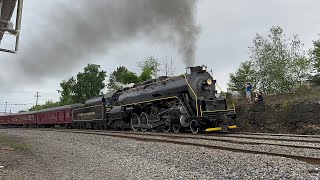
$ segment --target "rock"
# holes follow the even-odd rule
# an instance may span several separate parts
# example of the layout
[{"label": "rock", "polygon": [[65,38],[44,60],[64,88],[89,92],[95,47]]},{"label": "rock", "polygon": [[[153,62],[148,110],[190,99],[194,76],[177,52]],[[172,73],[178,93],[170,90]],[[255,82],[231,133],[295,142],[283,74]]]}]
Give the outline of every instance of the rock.
[{"label": "rock", "polygon": [[319,173],[320,171],[320,169],[318,168],[314,168],[316,169],[311,169],[307,171],[310,173]]}]

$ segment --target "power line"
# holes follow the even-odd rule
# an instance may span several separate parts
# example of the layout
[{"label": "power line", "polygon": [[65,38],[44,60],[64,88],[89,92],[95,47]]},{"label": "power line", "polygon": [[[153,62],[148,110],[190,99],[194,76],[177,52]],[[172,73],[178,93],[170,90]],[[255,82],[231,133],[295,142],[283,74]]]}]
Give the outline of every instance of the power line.
[{"label": "power line", "polygon": [[[11,104],[5,103],[7,104],[0,104],[1,105],[11,105],[9,106],[14,105],[18,105],[16,106],[25,105],[29,105],[27,104]],[[29,104],[30,104],[30,103],[29,102]]]},{"label": "power line", "polygon": [[[6,101],[4,104],[0,104],[0,105],[4,105],[5,107],[5,111],[4,112],[6,115],[7,111],[7,106],[18,106],[29,105],[27,104],[17,104],[19,103],[8,104]],[[11,114],[11,110],[10,108],[10,112]]]}]

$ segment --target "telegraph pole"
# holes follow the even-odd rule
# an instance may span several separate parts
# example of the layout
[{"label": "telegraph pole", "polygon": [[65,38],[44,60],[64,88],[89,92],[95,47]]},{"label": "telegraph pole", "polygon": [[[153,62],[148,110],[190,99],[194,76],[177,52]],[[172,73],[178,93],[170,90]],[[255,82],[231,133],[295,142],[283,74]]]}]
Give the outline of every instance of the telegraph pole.
[{"label": "telegraph pole", "polygon": [[5,102],[5,113],[6,115],[7,103],[7,102]]},{"label": "telegraph pole", "polygon": [[165,76],[168,76],[168,70],[169,72],[168,67],[167,57],[166,55],[165,66]]},{"label": "telegraph pole", "polygon": [[36,107],[38,105],[38,101],[39,97],[42,97],[38,94],[40,93],[38,91],[35,96],[36,98]]},{"label": "telegraph pole", "polygon": [[[5,108],[4,113],[7,114],[8,105],[9,106],[18,106],[29,105],[27,104],[13,104],[6,102],[2,104],[0,104],[0,106],[5,106]],[[9,113],[11,114],[11,107]]]}]

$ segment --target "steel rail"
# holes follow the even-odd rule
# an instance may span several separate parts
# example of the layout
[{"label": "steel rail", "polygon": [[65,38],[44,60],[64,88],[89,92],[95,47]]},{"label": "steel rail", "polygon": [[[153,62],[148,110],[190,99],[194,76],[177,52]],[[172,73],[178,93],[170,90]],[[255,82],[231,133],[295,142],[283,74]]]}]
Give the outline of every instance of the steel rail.
[{"label": "steel rail", "polygon": [[[151,138],[155,136],[160,136],[156,134],[155,133],[152,137],[145,137],[151,134],[143,133],[133,133],[129,132],[122,133],[124,132],[108,131],[91,131],[83,130],[61,129],[49,129],[51,130],[45,129],[33,129],[31,130],[45,131],[60,132],[65,133],[86,134],[112,137],[129,139],[148,142],[153,142],[168,143],[182,145],[186,145],[198,147],[202,147],[212,149],[227,150],[227,151],[247,153],[254,154],[258,154],[275,156],[289,158],[302,161],[313,164],[320,165],[320,157],[302,156],[300,155],[290,154],[271,152],[255,150],[251,150],[242,148],[227,147],[216,145],[210,145],[198,143],[178,141],[179,140],[172,140],[172,136],[171,138],[167,137],[169,139],[161,139]],[[300,147],[294,147],[297,148],[302,148]],[[138,137],[140,136],[145,136],[143,137]],[[192,137],[187,137],[190,138]]]},{"label": "steel rail", "polygon": [[226,134],[228,135],[220,136],[222,135],[218,135],[216,136],[223,137],[229,137],[241,139],[248,139],[265,140],[282,141],[298,142],[313,143],[320,143],[320,140],[313,140],[309,139],[311,140],[303,139],[289,139],[275,138],[269,137],[253,136],[238,136],[235,134]]},{"label": "steel rail", "polygon": [[232,134],[246,135],[250,135],[265,136],[272,136],[287,137],[301,137],[316,138],[320,138],[320,135],[310,135],[294,134],[283,134],[267,133],[258,133],[242,132],[237,132],[239,133],[234,133]]}]

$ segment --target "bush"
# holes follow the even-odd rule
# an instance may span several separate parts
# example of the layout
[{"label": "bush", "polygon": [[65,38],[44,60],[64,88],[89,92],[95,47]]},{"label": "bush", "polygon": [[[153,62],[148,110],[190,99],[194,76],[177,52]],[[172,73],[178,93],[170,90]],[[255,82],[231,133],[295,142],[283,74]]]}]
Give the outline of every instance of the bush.
[{"label": "bush", "polygon": [[313,76],[311,80],[312,83],[316,85],[320,86],[320,74],[316,74],[318,75]]}]

